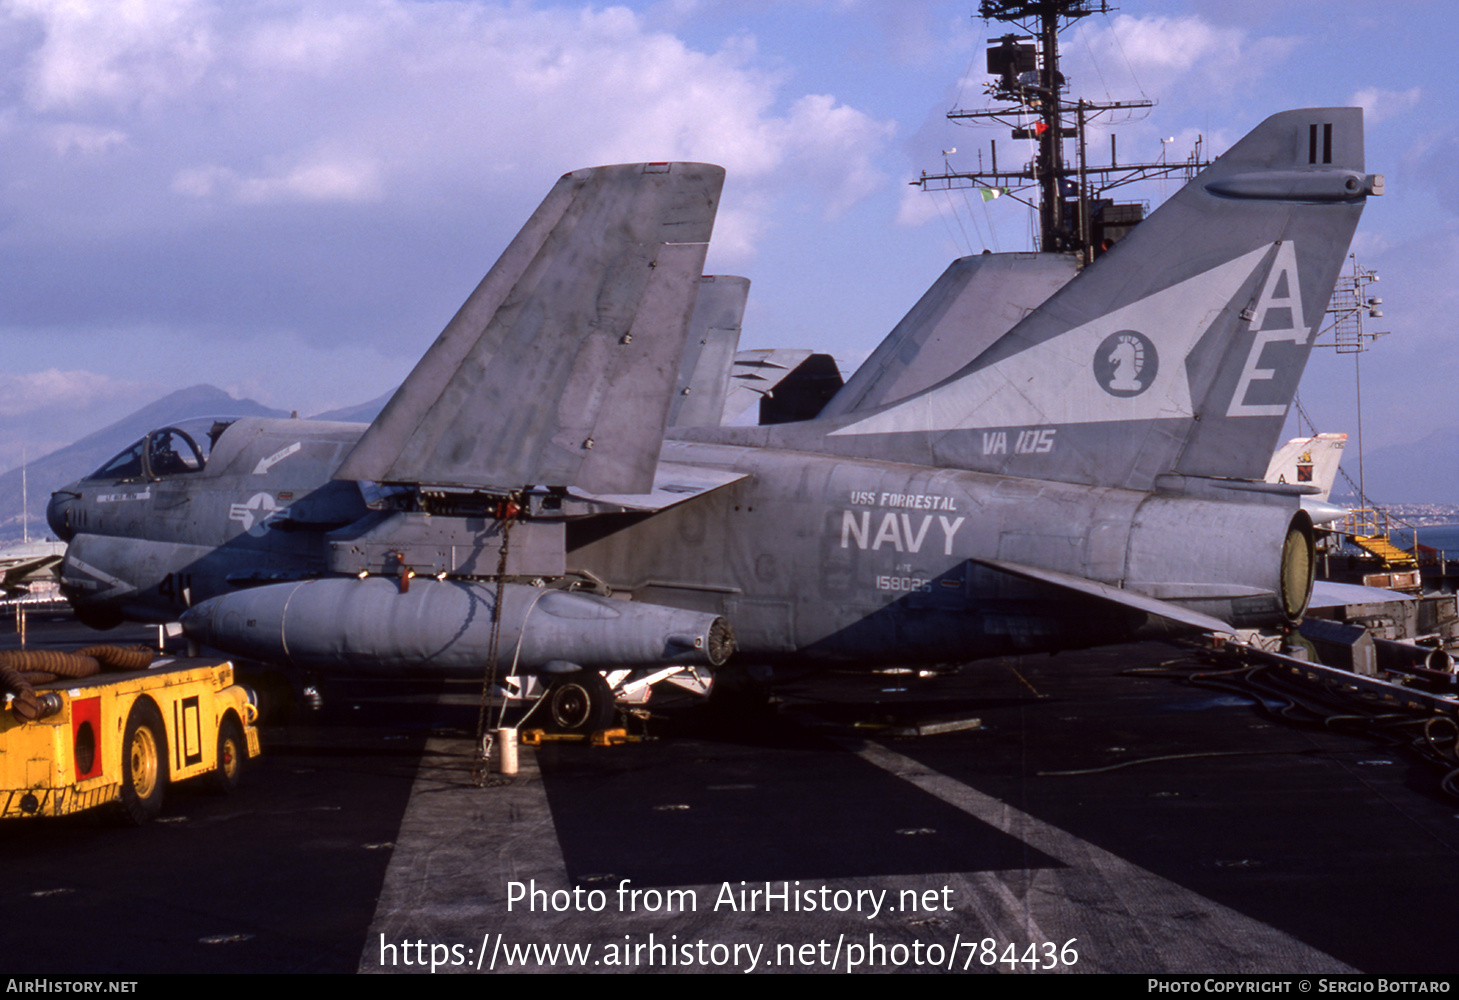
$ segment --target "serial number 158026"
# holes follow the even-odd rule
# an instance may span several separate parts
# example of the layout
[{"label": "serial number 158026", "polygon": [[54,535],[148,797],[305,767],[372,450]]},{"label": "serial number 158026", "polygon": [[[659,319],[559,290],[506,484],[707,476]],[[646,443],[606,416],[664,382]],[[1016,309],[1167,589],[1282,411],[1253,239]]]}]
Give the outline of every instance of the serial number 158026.
[{"label": "serial number 158026", "polygon": [[883,591],[918,593],[930,593],[932,589],[932,584],[930,580],[918,577],[909,577],[885,575],[876,575],[875,580],[876,589]]}]

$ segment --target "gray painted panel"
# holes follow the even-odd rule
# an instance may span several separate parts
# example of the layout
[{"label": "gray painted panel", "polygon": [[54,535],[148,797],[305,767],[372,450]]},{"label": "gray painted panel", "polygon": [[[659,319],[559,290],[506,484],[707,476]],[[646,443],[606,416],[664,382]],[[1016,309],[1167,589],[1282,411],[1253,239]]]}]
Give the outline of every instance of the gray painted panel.
[{"label": "gray painted panel", "polygon": [[703,275],[701,280],[669,415],[669,426],[717,426],[721,421],[741,332],[741,326],[750,286],[749,279],[735,276]]},{"label": "gray painted panel", "polygon": [[723,178],[722,168],[699,164],[606,167],[566,174],[337,471],[337,478],[515,488],[531,484],[576,485],[597,492],[643,492],[648,489],[693,302]]},{"label": "gray painted panel", "polygon": [[866,410],[903,399],[937,384],[964,367],[1076,275],[1076,258],[1063,254],[1008,253],[965,257],[954,261],[859,368],[820,414],[825,417]]}]

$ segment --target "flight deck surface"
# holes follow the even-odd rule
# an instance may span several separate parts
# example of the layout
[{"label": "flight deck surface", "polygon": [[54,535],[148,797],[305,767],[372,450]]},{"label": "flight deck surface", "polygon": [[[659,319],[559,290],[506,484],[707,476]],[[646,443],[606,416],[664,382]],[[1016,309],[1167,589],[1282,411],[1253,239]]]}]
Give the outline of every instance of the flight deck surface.
[{"label": "flight deck surface", "polygon": [[[726,725],[689,700],[666,704],[648,727],[655,740],[603,749],[559,743],[523,749],[521,774],[477,789],[469,778],[478,699],[470,685],[342,682],[324,687],[325,707],[308,722],[264,727],[264,750],[231,798],[184,786],[170,790],[161,819],[142,829],[116,829],[89,817],[0,825],[8,866],[0,944],[13,973],[296,971],[610,971],[931,971],[1296,972],[1455,973],[1451,887],[1459,883],[1459,804],[1440,793],[1437,774],[1404,753],[1352,736],[1283,724],[1240,696],[1128,672],[1181,658],[1173,647],[1148,643],[1088,652],[987,661],[946,677],[820,675],[789,685],[774,716]],[[63,620],[31,622],[31,647],[82,645],[97,634]],[[927,736],[897,736],[890,727],[977,718],[981,727]],[[124,628],[106,636],[118,642],[152,634]]]}]

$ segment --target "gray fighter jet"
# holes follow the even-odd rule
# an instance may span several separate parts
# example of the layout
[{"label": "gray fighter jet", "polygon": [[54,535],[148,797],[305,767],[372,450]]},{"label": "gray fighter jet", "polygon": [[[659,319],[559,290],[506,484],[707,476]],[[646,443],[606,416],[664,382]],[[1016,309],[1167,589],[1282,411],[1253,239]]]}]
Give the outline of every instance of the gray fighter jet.
[{"label": "gray fighter jet", "polygon": [[565,175],[369,428],[293,420],[208,419],[159,429],[51,500],[49,522],[69,544],[62,580],[77,613],[91,623],[180,620],[188,637],[233,654],[320,670],[541,675],[563,726],[593,727],[613,709],[602,671],[670,665],[908,664],[1087,646],[1173,630],[1277,625],[1299,619],[1311,594],[1313,529],[1296,486],[1262,480],[1366,196],[1381,192],[1382,178],[1364,173],[1361,111],[1313,108],[1272,116],[1115,246],[999,336],[978,336],[952,374],[904,396],[895,379],[818,419],[760,427],[668,426],[671,404],[697,365],[681,365],[722,178],[719,167],[680,163],[605,167]]},{"label": "gray fighter jet", "polygon": [[64,555],[65,546],[58,542],[38,541],[15,545],[0,551],[0,596],[8,598],[28,593],[31,584],[57,581],[57,574]]}]

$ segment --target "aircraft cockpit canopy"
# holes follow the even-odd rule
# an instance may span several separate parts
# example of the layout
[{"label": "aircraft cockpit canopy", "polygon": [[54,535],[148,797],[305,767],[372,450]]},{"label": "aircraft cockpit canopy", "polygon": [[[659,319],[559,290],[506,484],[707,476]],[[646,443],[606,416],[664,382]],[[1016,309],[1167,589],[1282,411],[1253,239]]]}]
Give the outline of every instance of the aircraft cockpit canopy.
[{"label": "aircraft cockpit canopy", "polygon": [[205,417],[191,419],[153,431],[118,454],[88,476],[86,480],[119,480],[158,479],[199,472],[205,467],[208,457],[222,433],[233,423],[234,419]]}]

